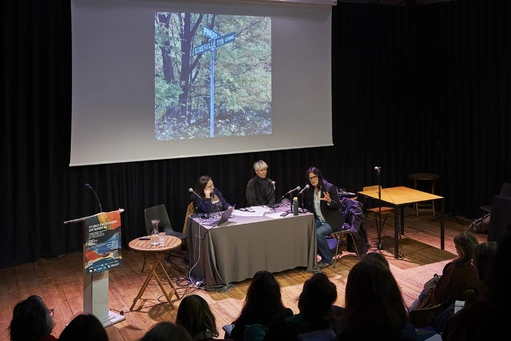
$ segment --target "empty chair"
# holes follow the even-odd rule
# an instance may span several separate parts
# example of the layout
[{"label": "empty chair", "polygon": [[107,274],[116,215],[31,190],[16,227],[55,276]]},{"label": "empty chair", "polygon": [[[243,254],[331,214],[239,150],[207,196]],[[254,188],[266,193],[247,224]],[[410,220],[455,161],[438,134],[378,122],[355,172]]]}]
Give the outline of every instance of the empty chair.
[{"label": "empty chair", "polygon": [[[379,205],[376,205],[376,207],[365,208],[367,212],[366,217],[370,215],[370,213],[374,213],[376,224],[377,229],[380,234],[385,224],[386,220],[388,214],[394,211],[394,207],[383,206],[382,204],[381,209],[381,215],[382,217],[380,217],[380,209]],[[381,186],[375,185],[371,185],[373,186],[367,186],[363,187],[363,191],[378,191],[379,187],[381,191]],[[383,216],[383,221],[379,227],[379,223]]]},{"label": "empty chair", "polygon": [[184,221],[183,228],[182,230],[184,234],[186,234],[188,221],[189,216],[195,212],[194,202],[190,202],[187,208]]},{"label": "empty chair", "polygon": [[[166,208],[164,204],[160,204],[155,206],[149,207],[144,210],[145,224],[146,231],[147,235],[150,235],[152,229],[152,225],[151,221],[158,218],[159,222],[158,226],[160,232],[164,232],[168,235],[176,237],[182,240],[183,243],[185,243],[187,238],[186,234],[173,230]],[[145,258],[144,263],[142,268],[142,272],[144,271],[145,263]]]},{"label": "empty chair", "polygon": [[[505,196],[511,196],[511,184],[506,182],[504,182],[502,186],[500,191],[500,195]],[[483,211],[481,222],[482,225],[483,220],[486,215],[491,214],[491,211],[492,205],[490,204],[486,205],[484,205],[479,208]]]}]

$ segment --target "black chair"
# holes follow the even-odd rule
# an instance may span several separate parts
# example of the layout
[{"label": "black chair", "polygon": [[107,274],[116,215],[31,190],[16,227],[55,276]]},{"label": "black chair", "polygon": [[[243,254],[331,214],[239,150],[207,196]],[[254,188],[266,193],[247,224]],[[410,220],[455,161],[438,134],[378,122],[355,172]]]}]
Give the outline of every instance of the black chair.
[{"label": "black chair", "polygon": [[[186,234],[173,230],[166,208],[164,204],[154,206],[144,209],[145,225],[147,235],[150,235],[152,230],[152,219],[159,219],[158,227],[160,232],[164,232],[168,235],[176,237],[182,240],[183,243],[185,243],[187,238]],[[144,270],[146,261],[144,258],[144,263],[142,269],[142,273]]]},{"label": "black chair", "polygon": [[[501,196],[507,196],[511,197],[511,184],[506,182],[504,182],[501,188],[500,193]],[[484,220],[484,218],[491,214],[492,204],[487,204],[489,205],[484,205],[479,208],[483,211],[482,217],[480,220],[480,224],[482,224]],[[481,225],[478,230],[482,230]]]}]

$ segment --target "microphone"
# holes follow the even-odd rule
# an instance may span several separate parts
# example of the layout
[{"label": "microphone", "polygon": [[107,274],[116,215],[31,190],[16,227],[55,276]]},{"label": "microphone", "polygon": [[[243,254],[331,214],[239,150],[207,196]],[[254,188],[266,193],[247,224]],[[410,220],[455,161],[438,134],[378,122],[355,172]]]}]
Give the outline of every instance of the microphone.
[{"label": "microphone", "polygon": [[306,189],[310,188],[309,184],[307,184],[298,194],[297,196],[301,196],[299,195],[302,194]]},{"label": "microphone", "polygon": [[381,172],[381,166],[375,166],[374,169],[379,175]]},{"label": "microphone", "polygon": [[191,194],[192,193],[200,199],[202,200],[202,197],[195,192],[192,188],[188,188],[190,189],[188,190]]},{"label": "microphone", "polygon": [[274,192],[276,189],[276,185],[275,181],[272,181],[271,183],[273,187]]},{"label": "microphone", "polygon": [[92,190],[97,200],[99,206],[100,212],[103,212],[101,204],[99,198],[93,188],[87,183],[86,182],[85,187],[87,187],[91,190]]},{"label": "microphone", "polygon": [[289,194],[297,190],[299,190],[302,188],[299,186],[295,187],[297,188],[292,189],[285,194],[284,195],[285,197],[288,193]]},{"label": "microphone", "polygon": [[276,203],[280,202],[285,196],[297,190],[300,190],[301,188],[302,187],[298,186],[297,187],[292,189],[284,194]]}]

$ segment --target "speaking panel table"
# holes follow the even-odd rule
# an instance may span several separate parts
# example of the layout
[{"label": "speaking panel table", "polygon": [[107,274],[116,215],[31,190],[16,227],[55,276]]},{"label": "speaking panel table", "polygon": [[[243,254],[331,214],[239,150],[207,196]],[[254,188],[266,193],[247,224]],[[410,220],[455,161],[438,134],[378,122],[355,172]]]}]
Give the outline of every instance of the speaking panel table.
[{"label": "speaking panel table", "polygon": [[257,271],[264,270],[274,273],[303,266],[306,271],[313,272],[317,270],[317,252],[314,215],[310,213],[301,213],[295,217],[291,214],[284,217],[280,215],[290,207],[281,207],[274,209],[263,207],[253,207],[254,212],[243,212],[235,210],[230,220],[221,226],[213,227],[208,226],[205,220],[191,215],[188,221],[188,248],[191,280],[195,283],[199,281],[205,282],[206,290],[211,291],[226,291],[233,287],[231,283],[242,281],[253,276]]},{"label": "speaking panel table", "polygon": [[394,239],[394,255],[395,259],[398,259],[398,251],[400,234],[404,234],[404,207],[407,205],[423,202],[440,200],[441,204],[440,227],[440,246],[443,251],[444,247],[444,198],[440,196],[402,186],[396,186],[398,187],[382,188],[380,193],[378,193],[378,189],[357,192],[361,195],[375,199],[381,199],[381,201],[393,206],[395,208]]}]

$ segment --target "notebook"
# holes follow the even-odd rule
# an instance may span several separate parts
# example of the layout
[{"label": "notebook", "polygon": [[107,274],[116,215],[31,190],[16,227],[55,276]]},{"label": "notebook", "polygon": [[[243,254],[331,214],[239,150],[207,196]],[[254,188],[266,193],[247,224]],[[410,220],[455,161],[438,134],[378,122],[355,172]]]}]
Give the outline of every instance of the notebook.
[{"label": "notebook", "polygon": [[211,227],[219,226],[227,222],[230,218],[234,208],[232,207],[230,207],[230,208],[223,212],[220,218],[215,220],[209,221],[204,222],[203,225]]}]

